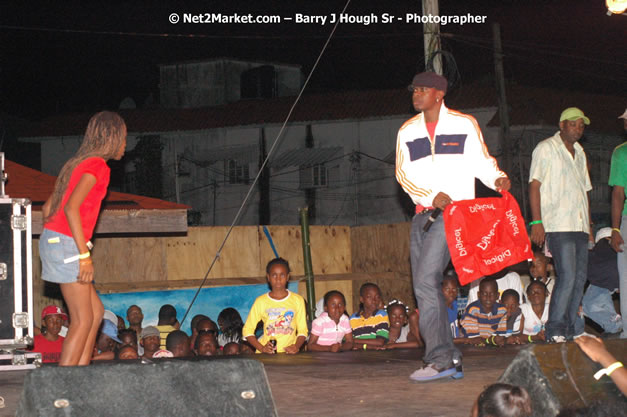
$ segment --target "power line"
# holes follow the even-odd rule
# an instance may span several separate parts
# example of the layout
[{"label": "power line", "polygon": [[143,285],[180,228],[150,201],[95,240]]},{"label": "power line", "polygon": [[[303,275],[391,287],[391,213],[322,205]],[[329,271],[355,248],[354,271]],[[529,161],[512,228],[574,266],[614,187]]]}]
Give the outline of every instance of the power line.
[{"label": "power line", "polygon": [[[179,33],[164,32],[160,33],[140,32],[114,31],[106,31],[74,29],[52,28],[37,26],[28,26],[0,25],[0,29],[34,32],[79,34],[132,37],[165,38],[204,39],[217,39],[221,40],[228,39],[257,40],[272,40],[301,39],[305,38],[312,39],[325,39],[327,35],[319,35],[311,33],[301,33],[298,35],[285,34],[275,35],[247,35],[221,34],[217,35],[207,34]],[[360,39],[410,37],[415,37],[415,32],[409,32],[405,33],[399,32],[388,32],[384,33],[358,33],[338,35],[334,37],[341,39]]]},{"label": "power line", "polygon": [[[208,277],[228,239],[243,210],[246,205],[254,187],[257,183],[265,167],[268,163],[270,157],[278,145],[290,118],[303,93],[314,73],[336,30],[339,25],[339,19],[334,26],[306,79],[298,95],[294,101],[284,121],[280,130],[277,134],[271,147],[266,157],[260,167],[258,172],[238,210],[216,254],[190,304],[181,322],[183,323]],[[344,13],[352,0],[347,0],[342,13]]]}]

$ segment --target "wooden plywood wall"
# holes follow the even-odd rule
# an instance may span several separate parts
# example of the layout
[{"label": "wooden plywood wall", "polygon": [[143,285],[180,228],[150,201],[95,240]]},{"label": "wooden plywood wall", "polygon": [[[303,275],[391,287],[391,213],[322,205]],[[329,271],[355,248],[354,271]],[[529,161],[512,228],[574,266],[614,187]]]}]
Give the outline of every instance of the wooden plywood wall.
[{"label": "wooden plywood wall", "polygon": [[[199,286],[228,231],[228,227],[191,227],[185,237],[97,237],[92,255],[96,268],[97,289],[107,292],[122,292],[138,290],[185,288]],[[411,297],[411,279],[409,263],[409,223],[401,224],[363,226],[352,228],[345,226],[310,226],[310,236],[313,270],[316,277],[327,276],[334,281],[357,308],[359,286],[366,281],[376,282],[381,286],[385,300],[394,297],[406,299]],[[208,285],[265,282],[265,265],[275,256],[261,226],[241,226],[233,229],[210,274]],[[304,276],[303,255],[300,226],[267,226],[279,255],[289,261],[294,277]],[[44,284],[40,277],[40,262],[37,249],[38,240],[33,239],[35,307],[35,317],[49,304],[61,304],[60,294]],[[317,297],[323,296],[333,285],[329,283],[317,285]]]},{"label": "wooden plywood wall", "polygon": [[409,249],[410,229],[411,223],[400,223],[396,224],[371,225],[351,228],[352,264],[352,272],[356,273],[389,272],[396,272],[404,274],[410,274]]},{"label": "wooden plywood wall", "polygon": [[102,238],[94,239],[95,245],[92,251],[92,255],[95,268],[95,282],[137,282],[159,280],[165,277],[167,265],[166,260],[166,243],[163,238],[145,237],[137,237],[129,238],[118,237],[114,238]]},{"label": "wooden plywood wall", "polygon": [[[346,226],[335,226],[331,227],[319,226],[310,226],[310,246],[313,271],[314,275],[351,273],[351,260],[350,227]],[[292,275],[304,275],[303,251],[300,226],[267,226],[279,255],[289,261]],[[263,275],[265,275],[265,267],[268,261],[275,257],[261,226],[260,226],[258,230],[259,236],[260,255],[261,262],[260,266]]]},{"label": "wooden plywood wall", "polygon": [[[187,236],[166,239],[167,276],[163,277],[169,281],[191,279],[202,279],[206,274],[228,231],[228,227],[195,227],[189,228]],[[259,267],[259,247],[257,226],[242,226],[233,229],[228,239],[212,269],[209,278],[248,277],[255,277],[260,276]]]},{"label": "wooden plywood wall", "polygon": [[[183,282],[193,285],[205,276],[228,231],[228,227],[191,227],[185,237],[98,237],[94,239],[95,246],[92,252],[93,259],[96,266],[96,283],[115,289],[110,284],[119,283],[119,290],[147,289],[146,283],[153,283],[152,288],[167,288]],[[275,256],[261,226],[242,226],[233,229],[208,277],[214,282],[223,279],[257,278],[263,280],[265,276],[265,265]],[[314,271],[315,275],[351,273],[351,261],[350,228],[341,226],[333,227],[311,226],[310,237]],[[279,255],[289,261],[293,275],[304,275],[300,226],[269,226],[269,231]],[[36,252],[35,263],[40,263]]]}]

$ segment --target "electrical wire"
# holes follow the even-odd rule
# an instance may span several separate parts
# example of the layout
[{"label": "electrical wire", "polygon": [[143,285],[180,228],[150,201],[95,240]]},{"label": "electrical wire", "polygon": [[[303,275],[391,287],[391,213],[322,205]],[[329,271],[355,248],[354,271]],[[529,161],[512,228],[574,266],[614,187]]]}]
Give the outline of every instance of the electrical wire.
[{"label": "electrical wire", "polygon": [[[297,35],[292,35],[284,33],[279,35],[237,35],[231,34],[227,35],[221,34],[216,35],[206,34],[178,33],[165,32],[163,33],[138,32],[110,31],[51,28],[36,26],[28,26],[0,25],[0,29],[33,32],[82,34],[133,37],[167,38],[204,39],[216,39],[220,40],[229,39],[260,40],[274,40],[297,39],[325,39],[325,35],[319,35],[311,33],[301,33]],[[389,32],[385,33],[355,33],[336,35],[335,38],[342,39],[361,39],[384,38],[413,37],[416,36],[414,32]]]}]

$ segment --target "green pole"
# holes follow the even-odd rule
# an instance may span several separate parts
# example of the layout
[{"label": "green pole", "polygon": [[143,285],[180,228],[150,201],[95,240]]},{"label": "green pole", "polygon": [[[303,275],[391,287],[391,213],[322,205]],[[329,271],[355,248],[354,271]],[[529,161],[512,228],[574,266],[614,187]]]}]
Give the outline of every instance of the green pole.
[{"label": "green pole", "polygon": [[303,254],[304,268],[306,280],[307,291],[308,311],[309,321],[313,321],[315,317],[315,307],[316,303],[314,283],[314,279],[311,256],[309,232],[308,207],[299,209],[301,224]]}]

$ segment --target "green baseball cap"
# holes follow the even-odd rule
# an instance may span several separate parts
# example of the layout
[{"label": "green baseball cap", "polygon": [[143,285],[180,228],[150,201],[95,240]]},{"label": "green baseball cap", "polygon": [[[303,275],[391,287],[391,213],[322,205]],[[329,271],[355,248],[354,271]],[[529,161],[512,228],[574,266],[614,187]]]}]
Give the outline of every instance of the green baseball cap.
[{"label": "green baseball cap", "polygon": [[584,115],[583,111],[575,107],[571,107],[566,109],[561,113],[560,118],[560,122],[565,120],[574,121],[579,119],[583,119],[585,125],[590,125],[590,119]]}]

